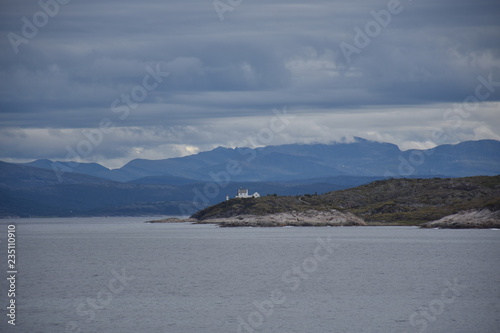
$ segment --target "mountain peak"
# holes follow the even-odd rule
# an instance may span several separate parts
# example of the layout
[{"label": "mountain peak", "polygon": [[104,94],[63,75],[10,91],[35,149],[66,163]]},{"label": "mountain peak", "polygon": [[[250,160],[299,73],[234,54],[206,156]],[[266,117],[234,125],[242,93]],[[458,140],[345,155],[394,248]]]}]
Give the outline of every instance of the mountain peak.
[{"label": "mountain peak", "polygon": [[223,151],[232,150],[232,148],[225,147],[221,146],[216,147],[215,149],[211,150],[215,152],[219,151]]}]

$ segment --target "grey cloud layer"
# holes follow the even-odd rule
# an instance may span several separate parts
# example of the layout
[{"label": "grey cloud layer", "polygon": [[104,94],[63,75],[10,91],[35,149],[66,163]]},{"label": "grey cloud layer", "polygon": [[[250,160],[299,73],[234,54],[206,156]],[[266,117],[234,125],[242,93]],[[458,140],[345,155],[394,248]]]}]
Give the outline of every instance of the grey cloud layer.
[{"label": "grey cloud layer", "polygon": [[[64,137],[83,128],[94,128],[104,116],[112,119],[116,127],[160,128],[163,134],[178,126],[200,126],[198,131],[207,130],[213,122],[254,117],[256,124],[269,115],[272,108],[287,105],[292,113],[309,116],[311,125],[338,114],[339,124],[346,110],[362,114],[374,108],[401,106],[398,122],[407,118],[414,105],[425,109],[430,105],[461,102],[475,90],[478,76],[492,75],[494,82],[500,82],[500,4],[496,1],[401,1],[399,14],[392,16],[390,23],[347,63],[339,44],[343,42],[355,45],[355,27],[362,29],[373,18],[369,11],[385,10],[391,1],[246,1],[224,15],[224,21],[220,21],[211,1],[71,1],[59,9],[27,44],[20,44],[16,55],[7,37],[9,31],[22,35],[22,16],[32,20],[34,13],[41,10],[36,1],[3,1],[0,17],[0,27],[3,37],[0,42],[0,128],[3,137],[11,137],[9,133],[34,133],[40,129],[61,129]],[[171,74],[122,120],[111,109],[111,102],[140,85],[147,72],[145,67],[157,65]],[[153,131],[142,139],[136,136],[136,146],[147,150],[161,142],[175,144],[187,139],[180,135],[175,138]],[[463,128],[485,127],[494,135],[499,133],[498,123],[482,124],[478,119],[490,119],[491,105],[480,109],[471,119],[464,119]],[[119,147],[113,153],[101,146],[103,159],[115,157],[117,151],[126,159],[134,142],[117,140],[122,136],[112,133],[105,139]],[[226,144],[235,141],[232,137],[211,136],[207,133],[197,142],[188,143],[196,146]],[[395,123],[395,117],[388,111],[385,128],[371,128],[382,138]],[[349,127],[358,134],[370,132],[370,124],[361,120]],[[18,140],[18,151],[30,156],[29,140]],[[16,153],[3,143],[1,158],[15,158]],[[500,86],[489,95],[488,102],[500,101]],[[55,147],[46,131],[38,144]],[[419,117],[422,129],[427,128],[426,118]],[[46,148],[53,156],[58,154],[54,149]],[[411,139],[394,136],[394,141]],[[317,133],[320,140],[329,133]]]}]

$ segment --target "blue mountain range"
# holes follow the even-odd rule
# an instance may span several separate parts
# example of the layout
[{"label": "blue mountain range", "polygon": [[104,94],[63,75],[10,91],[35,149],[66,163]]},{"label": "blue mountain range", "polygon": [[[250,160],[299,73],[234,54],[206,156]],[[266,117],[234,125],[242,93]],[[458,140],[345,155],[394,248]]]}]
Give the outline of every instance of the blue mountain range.
[{"label": "blue mountain range", "polygon": [[229,148],[219,147],[213,150],[184,157],[157,160],[135,159],[118,169],[111,170],[95,163],[52,162],[48,160],[38,160],[24,165],[50,169],[56,167],[63,173],[74,172],[122,182],[135,181],[145,177],[164,177],[162,182],[168,181],[172,184],[188,183],[192,180],[201,181],[212,181],[224,172],[229,172],[232,181],[288,181],[302,179],[340,176],[399,177],[431,176],[450,177],[460,177],[480,175],[500,175],[500,141],[490,140],[468,141],[453,145],[441,145],[431,149],[402,151],[394,144],[370,141],[362,138],[355,138],[354,142],[326,144],[294,144],[262,147],[253,149],[247,148]]},{"label": "blue mountain range", "polygon": [[24,165],[0,162],[0,217],[17,216],[92,216],[115,215],[189,215],[204,207],[223,201],[227,195],[232,197],[241,186],[262,194],[292,195],[317,194],[349,188],[387,178],[411,178],[458,177],[500,174],[500,141],[488,140],[462,142],[455,145],[443,145],[427,150],[412,150],[402,151],[395,145],[356,138],[354,142],[329,144],[295,144],[257,148],[219,148],[190,156],[160,160],[133,160],[121,168],[112,170],[96,163],[55,162],[48,160],[38,160]]}]

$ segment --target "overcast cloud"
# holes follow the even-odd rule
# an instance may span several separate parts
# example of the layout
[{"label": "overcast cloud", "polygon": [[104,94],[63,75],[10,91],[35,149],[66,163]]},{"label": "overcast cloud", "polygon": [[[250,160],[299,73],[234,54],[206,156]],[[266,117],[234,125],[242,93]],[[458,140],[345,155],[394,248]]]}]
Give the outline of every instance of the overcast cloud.
[{"label": "overcast cloud", "polygon": [[[25,161],[41,158],[64,160],[68,155],[68,146],[74,150],[86,148],[80,142],[94,140],[89,151],[78,155],[80,161],[96,161],[110,167],[118,167],[134,158],[156,159],[187,155],[216,147],[307,142],[328,142],[354,136],[398,144],[402,149],[431,147],[439,144],[481,139],[500,139],[500,2],[493,0],[412,0],[313,1],[245,0],[233,8],[224,0],[227,11],[218,13],[212,0],[95,1],[71,0],[45,0],[50,15],[45,14],[37,1],[7,0],[1,2],[0,27],[2,33],[0,56],[0,160]],[[268,127],[275,114],[272,109],[286,110],[286,126],[274,132],[271,140],[248,142]],[[25,27],[27,21],[35,26],[36,32]],[[126,95],[136,96],[135,100],[125,101]],[[378,13],[380,23],[375,23],[374,13]],[[356,27],[365,32],[361,38]]]}]

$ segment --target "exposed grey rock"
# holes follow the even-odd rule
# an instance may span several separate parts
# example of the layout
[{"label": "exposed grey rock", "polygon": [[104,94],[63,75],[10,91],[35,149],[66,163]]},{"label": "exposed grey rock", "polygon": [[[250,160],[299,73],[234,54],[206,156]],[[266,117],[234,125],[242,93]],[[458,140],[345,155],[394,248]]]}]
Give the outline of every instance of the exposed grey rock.
[{"label": "exposed grey rock", "polygon": [[427,228],[500,228],[500,211],[492,211],[488,209],[483,209],[481,210],[469,210],[446,216],[438,220],[423,224],[422,227]]},{"label": "exposed grey rock", "polygon": [[228,218],[244,215],[255,215],[259,216],[297,211],[335,209],[345,212],[351,212],[364,219],[368,224],[383,225],[419,225],[423,222],[434,221],[449,215],[468,210],[479,210],[487,208],[493,211],[500,210],[500,175],[491,177],[482,176],[476,177],[444,179],[439,178],[431,179],[393,179],[378,181],[351,189],[335,191],[319,195],[287,196],[265,196],[260,198],[240,200],[232,199],[204,209],[191,216],[201,221]]},{"label": "exposed grey rock", "polygon": [[246,226],[261,227],[296,226],[361,226],[366,225],[364,220],[349,212],[341,212],[334,209],[325,211],[309,210],[300,212],[296,211],[264,215],[238,215],[233,217],[212,219],[204,220],[199,223],[211,223],[218,224],[222,227],[242,227]]},{"label": "exposed grey rock", "polygon": [[197,222],[197,220],[192,218],[180,218],[170,217],[172,218],[167,218],[159,220],[154,220],[144,222],[146,223],[174,223]]}]

